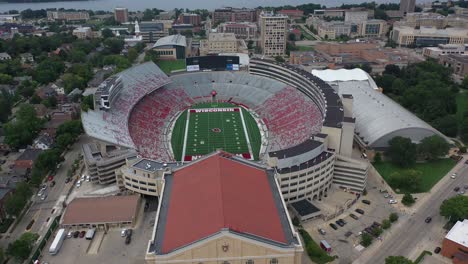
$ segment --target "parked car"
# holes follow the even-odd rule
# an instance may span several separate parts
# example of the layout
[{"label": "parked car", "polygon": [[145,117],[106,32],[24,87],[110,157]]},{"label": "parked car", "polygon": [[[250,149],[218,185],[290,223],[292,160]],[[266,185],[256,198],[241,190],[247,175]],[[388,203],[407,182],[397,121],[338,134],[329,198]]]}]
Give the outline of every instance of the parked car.
[{"label": "parked car", "polygon": [[322,235],[326,235],[326,231],[320,228],[319,227],[318,232]]},{"label": "parked car", "polygon": [[73,236],[74,238],[78,238],[78,237],[80,233],[79,231],[75,231],[74,233],[73,231]]},{"label": "parked car", "polygon": [[48,177],[48,181],[53,181],[54,177],[53,175],[49,175]]},{"label": "parked car", "polygon": [[338,220],[336,221],[335,222],[335,223],[342,227],[345,225],[345,224]]},{"label": "parked car", "polygon": [[339,229],[338,228],[335,224],[331,223],[328,225],[331,225],[329,226],[335,230]]},{"label": "parked car", "polygon": [[464,189],[467,190],[468,189],[468,185],[464,185]]},{"label": "parked car", "polygon": [[127,229],[127,236],[131,236],[132,234],[132,229]]},{"label": "parked car", "polygon": [[374,221],[371,226],[374,228],[379,227],[381,227],[381,224],[377,222]]},{"label": "parked car", "polygon": [[395,200],[391,199],[391,201],[390,199],[388,203],[391,204],[395,204],[398,202]]},{"label": "parked car", "polygon": [[121,237],[125,237],[127,234],[127,229],[122,229],[121,232]]},{"label": "parked car", "polygon": [[358,209],[355,210],[355,212],[356,212],[363,215],[365,213],[364,210],[358,208]]},{"label": "parked car", "polygon": [[368,200],[362,200],[362,203],[369,205],[372,203]]},{"label": "parked car", "polygon": [[347,232],[346,232],[344,236],[347,238],[353,234],[351,233],[353,232],[349,231]]},{"label": "parked car", "polygon": [[131,235],[127,236],[125,240],[125,244],[127,244],[127,245],[131,243],[131,236],[129,236]]},{"label": "parked car", "polygon": [[78,180],[76,184],[76,186],[78,189],[81,185],[81,180]]},{"label": "parked car", "polygon": [[50,184],[50,187],[54,187],[56,183],[54,179]]},{"label": "parked car", "polygon": [[453,173],[451,176],[452,179],[455,179],[457,175],[456,173]]},{"label": "parked car", "polygon": [[79,237],[82,238],[85,236],[86,232],[87,231],[82,231],[79,233]]},{"label": "parked car", "polygon": [[432,220],[432,218],[431,217],[427,217],[425,220],[426,223],[430,223]]},{"label": "parked car", "polygon": [[90,182],[90,176],[88,174],[86,177],[86,182]]},{"label": "parked car", "polygon": [[344,219],[338,219],[338,221],[342,222],[345,226],[347,223]]},{"label": "parked car", "polygon": [[386,193],[384,196],[384,198],[388,198],[389,196],[390,195]]},{"label": "parked car", "polygon": [[357,216],[351,213],[349,216],[354,219],[357,220],[359,219]]},{"label": "parked car", "polygon": [[65,183],[69,183],[71,180],[70,176],[69,178],[68,176],[65,181]]},{"label": "parked car", "polygon": [[439,254],[441,250],[441,248],[440,247],[436,247],[434,251],[434,253]]},{"label": "parked car", "polygon": [[73,233],[74,232],[70,231],[68,232],[66,237],[68,238],[72,238],[73,234]]},{"label": "parked car", "polygon": [[459,195],[463,195],[465,192],[466,191],[462,190],[458,192]]},{"label": "parked car", "polygon": [[455,187],[454,190],[456,192],[458,192],[460,189],[460,187]]},{"label": "parked car", "polygon": [[40,199],[43,201],[47,198],[47,194],[48,193],[44,192],[41,197]]}]

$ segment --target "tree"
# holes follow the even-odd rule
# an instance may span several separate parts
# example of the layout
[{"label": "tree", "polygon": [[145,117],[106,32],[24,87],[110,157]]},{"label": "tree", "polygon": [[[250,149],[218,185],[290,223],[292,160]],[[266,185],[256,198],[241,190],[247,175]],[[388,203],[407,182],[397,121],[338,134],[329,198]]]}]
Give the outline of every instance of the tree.
[{"label": "tree", "polygon": [[290,33],[288,36],[288,40],[291,41],[296,41],[296,35],[294,33]]},{"label": "tree", "polygon": [[399,217],[398,214],[394,213],[392,213],[389,215],[389,219],[391,223],[393,223],[397,221]]},{"label": "tree", "polygon": [[114,35],[112,31],[113,30],[108,29],[110,28],[106,28],[102,30],[101,33],[102,37],[105,39],[114,37]]},{"label": "tree", "polygon": [[68,59],[72,62],[77,63],[82,62],[86,62],[86,53],[83,51],[76,48],[75,48],[71,50],[68,55]]},{"label": "tree", "polygon": [[385,230],[390,228],[391,227],[391,223],[388,219],[384,219],[382,222],[382,229],[383,229]]},{"label": "tree", "polygon": [[406,206],[410,206],[415,203],[415,201],[413,197],[410,193],[405,193],[402,199],[402,203]]},{"label": "tree", "polygon": [[10,95],[5,92],[1,92],[3,93],[0,93],[0,122],[3,123],[7,121],[11,113],[12,104],[11,100]]},{"label": "tree", "polygon": [[0,73],[0,84],[12,84],[13,82],[13,77],[10,75],[2,73]]},{"label": "tree", "polygon": [[87,83],[85,79],[77,75],[70,73],[65,73],[62,77],[64,87],[65,91],[67,94],[71,92],[73,89],[77,88],[81,89],[86,87]]},{"label": "tree", "polygon": [[408,167],[414,164],[416,160],[417,151],[416,148],[416,144],[412,143],[411,139],[398,136],[393,138],[389,141],[388,156],[391,158],[392,162],[401,167]]},{"label": "tree", "polygon": [[385,264],[413,264],[414,262],[402,256],[390,256],[385,259]]},{"label": "tree", "polygon": [[53,97],[49,97],[41,102],[42,104],[48,108],[55,108],[57,105],[57,101],[56,97],[52,96]]},{"label": "tree", "polygon": [[382,157],[380,152],[376,152],[375,156],[374,157],[374,163],[378,164],[379,163],[382,161]]},{"label": "tree", "polygon": [[365,247],[367,247],[371,245],[372,243],[373,238],[370,234],[366,233],[363,233],[361,236],[361,240],[360,244]]},{"label": "tree", "polygon": [[447,154],[450,147],[448,143],[441,137],[437,135],[432,135],[434,136],[427,137],[422,140],[418,146],[418,151],[420,156],[426,159],[430,160],[434,160],[438,158]]},{"label": "tree", "polygon": [[456,115],[449,115],[441,117],[440,117],[436,119],[432,122],[432,125],[438,130],[445,135],[451,137],[456,137],[458,133],[458,121]]},{"label": "tree", "polygon": [[440,214],[448,219],[452,222],[455,222],[459,220],[467,219],[468,217],[468,196],[459,195],[448,199],[444,201],[443,202],[440,208]]},{"label": "tree", "polygon": [[396,66],[398,65],[391,64],[389,64],[385,66],[385,69],[382,74],[386,74],[395,76],[396,77],[400,77],[401,71],[400,67]]},{"label": "tree", "polygon": [[110,52],[114,54],[119,54],[122,50],[124,46],[124,41],[120,39],[116,38],[108,38],[104,40],[104,45],[109,51]]},{"label": "tree", "polygon": [[59,136],[57,136],[56,141],[57,148],[58,148],[63,151],[64,150],[71,144],[75,141],[74,140],[73,136],[69,133],[66,133]]},{"label": "tree", "polygon": [[12,243],[8,245],[7,252],[7,254],[22,262],[23,261],[27,259],[31,253],[33,246],[35,242],[39,237],[39,235],[34,233],[27,232],[22,234],[20,238],[16,240]]},{"label": "tree", "polygon": [[460,86],[462,89],[468,89],[468,76],[465,76]]},{"label": "tree", "polygon": [[377,227],[372,230],[372,234],[377,237],[381,235],[383,232],[383,230],[381,228]]},{"label": "tree", "polygon": [[128,59],[130,62],[134,62],[137,57],[138,57],[138,53],[136,49],[134,48],[130,48],[128,49],[128,53],[127,55]]},{"label": "tree", "polygon": [[276,62],[280,62],[281,63],[285,62],[284,58],[281,56],[276,56],[275,59]]},{"label": "tree", "polygon": [[249,40],[247,46],[249,50],[250,50],[254,48],[253,44],[254,46],[254,41],[253,40]]},{"label": "tree", "polygon": [[36,116],[36,112],[33,106],[28,104],[22,104],[19,109],[16,113],[16,119],[5,124],[4,128],[5,130],[5,142],[13,148],[16,148],[30,144],[39,131],[42,124],[42,121]]}]

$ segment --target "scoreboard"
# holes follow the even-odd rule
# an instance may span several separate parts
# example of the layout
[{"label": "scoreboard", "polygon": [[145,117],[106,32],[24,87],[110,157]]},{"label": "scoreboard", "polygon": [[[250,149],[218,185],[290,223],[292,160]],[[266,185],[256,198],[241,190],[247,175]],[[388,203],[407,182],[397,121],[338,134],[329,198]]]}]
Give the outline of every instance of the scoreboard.
[{"label": "scoreboard", "polygon": [[238,71],[240,67],[240,60],[238,56],[201,56],[195,57],[186,58],[186,71],[201,71],[205,70],[220,71],[228,70],[229,71]]}]

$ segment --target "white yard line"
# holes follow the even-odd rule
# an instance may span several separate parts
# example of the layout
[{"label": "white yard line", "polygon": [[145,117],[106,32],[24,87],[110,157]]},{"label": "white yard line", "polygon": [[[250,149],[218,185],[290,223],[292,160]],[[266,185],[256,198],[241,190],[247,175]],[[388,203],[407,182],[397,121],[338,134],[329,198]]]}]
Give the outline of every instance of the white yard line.
[{"label": "white yard line", "polygon": [[181,160],[183,164],[184,160],[186,149],[187,140],[189,124],[190,116],[190,109],[187,110],[187,115],[185,131],[184,136],[184,142],[183,146],[182,155]]},{"label": "white yard line", "polygon": [[244,130],[245,137],[247,142],[248,148],[251,158],[251,159],[255,159],[254,158],[250,142],[249,135],[247,131],[247,129],[244,118],[243,113],[243,109],[240,107],[239,109],[242,122],[242,123]]}]

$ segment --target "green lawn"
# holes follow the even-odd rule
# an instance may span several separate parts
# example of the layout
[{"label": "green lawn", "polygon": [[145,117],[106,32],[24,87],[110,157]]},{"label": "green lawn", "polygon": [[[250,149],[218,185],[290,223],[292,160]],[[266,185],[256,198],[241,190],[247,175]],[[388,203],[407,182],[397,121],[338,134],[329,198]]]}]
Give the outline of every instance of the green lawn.
[{"label": "green lawn", "polygon": [[[422,192],[426,192],[430,190],[447,172],[455,166],[456,162],[451,159],[442,159],[440,160],[434,161],[427,163],[416,163],[413,167],[409,168],[401,168],[388,162],[381,162],[373,165],[380,174],[387,182],[393,172],[402,172],[406,170],[411,169],[417,170],[422,172],[422,183],[420,188]],[[404,193],[406,190],[401,189],[399,193]]]},{"label": "green lawn", "polygon": [[298,49],[298,51],[314,51],[314,47],[310,46],[296,46]]},{"label": "green lawn", "polygon": [[[184,141],[186,145],[185,156],[195,156],[208,154],[218,149],[222,149],[228,152],[236,154],[244,154],[249,153],[248,145],[241,116],[240,107],[227,103],[203,103],[192,106],[191,109],[210,108],[231,108],[236,111],[222,112],[202,112],[198,113],[190,110],[185,111],[177,120],[174,128],[171,141],[174,154],[177,160],[182,160]],[[248,111],[242,109],[245,125],[252,149],[253,158],[258,159],[261,141],[261,136],[255,120]],[[187,135],[185,135],[187,116],[189,117],[188,131]]]},{"label": "green lawn", "polygon": [[459,94],[458,94],[456,98],[457,106],[457,117],[460,123],[462,120],[464,111],[468,110],[468,92],[464,92]]},{"label": "green lawn", "polygon": [[186,60],[183,59],[179,60],[160,60],[156,63],[159,67],[164,73],[169,74],[173,71],[176,70],[182,70],[186,68],[185,61]]},{"label": "green lawn", "polygon": [[304,37],[305,40],[315,40],[315,38],[311,35],[306,32],[302,27],[297,27],[300,29],[301,33]]},{"label": "green lawn", "polygon": [[303,229],[298,230],[304,242],[304,248],[312,262],[320,264],[323,264],[328,263],[334,260],[335,258],[327,254],[312,238],[308,232]]}]

